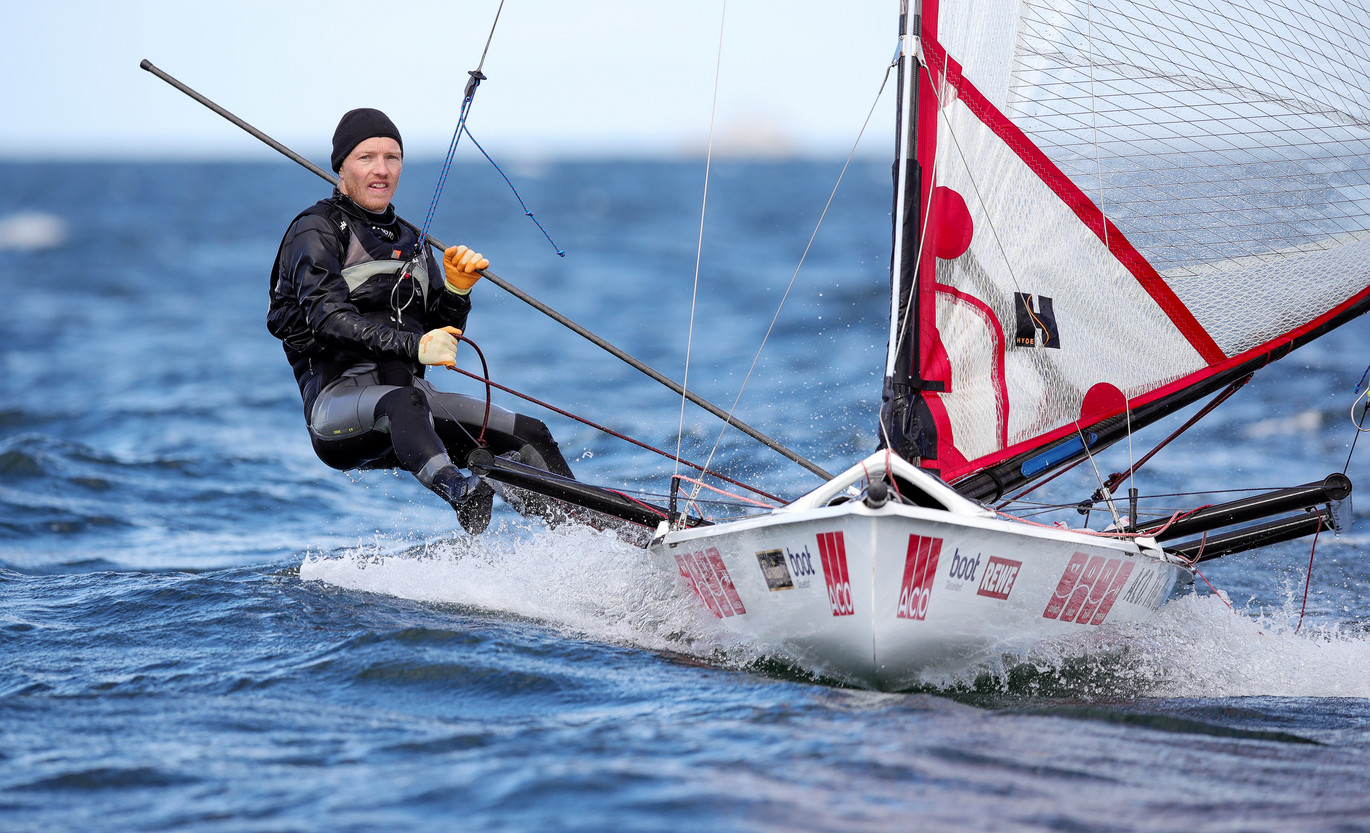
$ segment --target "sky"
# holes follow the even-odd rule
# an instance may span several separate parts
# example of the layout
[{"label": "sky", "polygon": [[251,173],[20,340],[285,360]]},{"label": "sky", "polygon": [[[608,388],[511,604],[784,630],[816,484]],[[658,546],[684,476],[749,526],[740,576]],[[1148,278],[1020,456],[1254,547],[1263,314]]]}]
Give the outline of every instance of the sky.
[{"label": "sky", "polygon": [[6,12],[7,45],[0,55],[5,84],[0,89],[0,159],[67,158],[266,158],[274,151],[138,66],[143,58],[303,155],[323,162],[337,117],[355,106],[379,107],[398,123],[408,155],[442,156],[452,136],[468,71],[476,68],[495,25],[467,127],[484,146],[508,155],[564,156],[647,155],[704,151],[712,133],[715,152],[847,153],[874,104],[876,115],[860,148],[867,155],[887,153],[892,144],[893,79],[876,106],[876,96],[897,44],[898,0],[732,0],[566,0],[503,0],[422,0],[306,2],[251,0],[200,3],[183,0],[133,0],[116,4],[51,0],[18,3]]}]

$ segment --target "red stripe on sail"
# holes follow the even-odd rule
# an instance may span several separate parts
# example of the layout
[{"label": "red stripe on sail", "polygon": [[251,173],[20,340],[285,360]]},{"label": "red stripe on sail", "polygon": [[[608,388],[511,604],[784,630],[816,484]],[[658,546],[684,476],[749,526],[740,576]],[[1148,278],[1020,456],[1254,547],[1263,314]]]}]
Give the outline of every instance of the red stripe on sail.
[{"label": "red stripe on sail", "polygon": [[[937,119],[938,105],[935,90],[927,73],[918,71],[916,79],[917,108],[920,118],[915,130],[915,157],[923,173],[919,183],[919,217],[925,228],[920,228],[918,275],[927,277],[917,281],[914,301],[919,322],[917,353],[914,362],[929,365],[910,368],[915,378],[940,379],[950,376],[949,366],[936,324],[935,252],[933,246],[921,245],[924,232],[931,230],[937,219],[929,216],[932,207],[933,175],[937,146]],[[939,8],[937,0],[925,0],[921,10],[921,31],[918,36],[924,43],[935,40]]]},{"label": "red stripe on sail", "polygon": [[[993,339],[994,366],[992,372],[992,383],[997,393],[998,407],[996,417],[999,446],[1005,446],[1008,441],[1008,424],[1010,405],[1005,364],[1006,353],[1002,324],[992,308],[981,299],[948,285],[936,284],[937,291],[952,297],[957,301],[966,304],[987,321],[986,329]],[[948,372],[946,393],[954,393],[956,381]],[[941,432],[945,426],[947,438],[951,436],[950,424],[943,426],[939,421],[939,437],[944,436]],[[937,397],[937,393],[929,392],[924,397],[930,399]],[[940,408],[935,412],[945,419],[945,410]]]},{"label": "red stripe on sail", "polygon": [[[1133,394],[1130,399],[1133,409],[1162,400],[1224,372],[1251,362],[1289,346],[1302,337],[1318,330],[1340,315],[1356,307],[1370,303],[1370,286],[1321,316],[1281,336],[1224,361],[1147,392]],[[1004,448],[992,454],[968,460],[958,452],[948,453],[939,433],[939,459],[936,467],[942,478],[953,483],[958,479],[1014,457],[1076,434],[1079,429],[1073,423]],[[951,438],[949,425],[944,408],[932,406],[938,405],[932,397],[926,397],[940,431],[945,429]],[[1095,422],[1122,413],[1120,408],[1116,413],[1098,414]],[[931,469],[933,461],[927,461]]]}]

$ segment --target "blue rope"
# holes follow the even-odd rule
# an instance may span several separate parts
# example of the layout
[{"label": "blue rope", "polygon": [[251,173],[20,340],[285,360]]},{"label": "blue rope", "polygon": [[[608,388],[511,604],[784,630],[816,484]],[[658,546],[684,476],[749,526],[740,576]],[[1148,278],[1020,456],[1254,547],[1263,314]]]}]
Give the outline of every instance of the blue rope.
[{"label": "blue rope", "polygon": [[[1363,406],[1360,418],[1356,419],[1354,414],[1355,402],[1351,409],[1353,424],[1356,430],[1348,452],[1347,460],[1341,473],[1347,473],[1360,436],[1365,430],[1366,416],[1370,416],[1370,397]],[[1370,367],[1368,367],[1355,387],[1354,393],[1359,397],[1366,384],[1367,378],[1370,378]]]},{"label": "blue rope", "polygon": [[472,143],[497,171],[508,185],[522,208],[525,215],[534,222],[537,227],[552,246],[559,257],[566,257],[566,252],[558,247],[547,231],[528,208],[514,185],[502,169],[483,148],[471,133],[463,126],[458,129],[463,130]]},{"label": "blue rope", "polygon": [[463,132],[476,89],[485,77],[478,69],[468,72],[471,77],[466,88],[460,112],[458,124],[454,132],[421,232],[416,243],[415,258],[419,257],[426,242],[440,197],[449,173],[460,137]]}]

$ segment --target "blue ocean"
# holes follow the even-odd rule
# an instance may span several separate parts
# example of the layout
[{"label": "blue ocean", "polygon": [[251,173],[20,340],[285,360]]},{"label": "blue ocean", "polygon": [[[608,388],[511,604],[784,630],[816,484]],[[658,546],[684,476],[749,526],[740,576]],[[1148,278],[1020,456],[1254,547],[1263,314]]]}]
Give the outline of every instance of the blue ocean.
[{"label": "blue ocean", "polygon": [[[600,530],[535,525],[499,504],[489,533],[464,536],[451,510],[402,473],[330,471],[312,455],[291,371],[264,325],[268,271],[286,224],[330,186],[289,162],[0,163],[0,661],[0,829],[7,831],[909,831],[1370,831],[1370,518],[1357,511],[1353,528],[1212,561],[1149,622],[1019,654],[898,694],[831,686],[723,632],[675,579],[650,572],[641,552]],[[479,248],[495,273],[597,334],[833,472],[873,450],[887,329],[890,188],[887,162],[855,161],[822,216],[844,160],[714,161],[706,184],[703,161],[637,160],[512,163],[504,169],[553,245],[491,166],[462,161],[448,179],[432,228],[437,239]],[[799,496],[819,480],[488,282],[477,287],[468,331],[495,382],[666,452],[662,455],[500,390],[493,401],[544,419],[580,478],[663,501],[675,451],[779,495]],[[1193,506],[1189,491],[1295,486],[1346,468],[1358,490],[1370,486],[1370,448],[1355,448],[1370,321],[1359,320],[1277,363],[1145,466],[1137,486]],[[416,223],[427,213],[439,165],[417,159],[406,166],[397,206]],[[1099,463],[1118,472],[1177,426],[1152,426]],[[1089,497],[1094,474],[1077,470],[1043,494],[1065,503]],[[471,379],[447,371],[433,377],[442,389],[483,393]],[[464,345],[461,366],[480,373],[480,356]]]}]

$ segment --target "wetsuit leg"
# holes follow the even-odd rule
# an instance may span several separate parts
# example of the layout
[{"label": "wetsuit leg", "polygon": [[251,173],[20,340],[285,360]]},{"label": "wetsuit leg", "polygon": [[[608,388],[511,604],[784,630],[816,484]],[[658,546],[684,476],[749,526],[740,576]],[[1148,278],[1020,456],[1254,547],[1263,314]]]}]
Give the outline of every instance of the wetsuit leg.
[{"label": "wetsuit leg", "polygon": [[375,404],[374,419],[378,425],[387,424],[396,458],[405,470],[418,475],[437,458],[447,458],[447,451],[434,429],[431,412],[424,394],[418,389],[411,387],[400,387],[387,393]]},{"label": "wetsuit leg", "polygon": [[[479,447],[478,438],[494,455],[516,452],[521,462],[571,479],[574,475],[546,425],[539,419],[492,406],[487,417],[485,401],[464,395],[438,391],[420,380],[415,385],[426,388],[433,415],[435,428],[454,460],[461,464],[472,449]],[[573,516],[576,511],[562,502],[490,479],[496,491],[508,504],[522,515],[539,517],[554,527]]]},{"label": "wetsuit leg", "polygon": [[383,425],[378,425],[374,414],[376,402],[388,392],[396,390],[395,386],[381,384],[378,371],[372,366],[358,368],[332,382],[317,396],[308,421],[309,432],[315,452],[324,463],[338,470],[377,468],[393,468],[396,464],[389,434]]},{"label": "wetsuit leg", "polygon": [[477,438],[483,438],[484,444],[492,453],[518,452],[524,462],[566,477],[574,476],[550,431],[541,420],[491,405],[487,420],[485,401],[460,394],[438,391],[420,379],[415,386],[425,390],[432,412],[436,431],[457,463],[463,464],[467,454],[479,445]]}]

